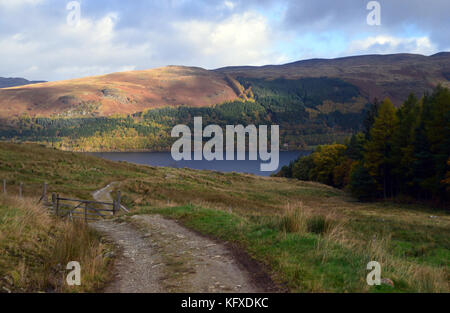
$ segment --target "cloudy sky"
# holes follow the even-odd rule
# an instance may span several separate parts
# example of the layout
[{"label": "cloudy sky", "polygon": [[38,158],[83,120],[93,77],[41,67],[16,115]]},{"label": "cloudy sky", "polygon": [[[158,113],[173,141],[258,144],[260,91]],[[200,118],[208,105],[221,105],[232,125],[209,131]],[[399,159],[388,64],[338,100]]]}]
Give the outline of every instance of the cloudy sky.
[{"label": "cloudy sky", "polygon": [[381,25],[370,26],[367,21],[369,0],[143,0],[79,0],[81,19],[77,20],[76,9],[67,10],[68,0],[0,0],[0,77],[24,77],[30,79],[59,80],[135,69],[139,70],[168,65],[181,65],[198,66],[210,69],[224,66],[278,64],[310,58],[328,58],[364,54],[384,54],[402,52],[430,55],[442,51],[450,51],[450,0],[379,0],[381,11]]}]

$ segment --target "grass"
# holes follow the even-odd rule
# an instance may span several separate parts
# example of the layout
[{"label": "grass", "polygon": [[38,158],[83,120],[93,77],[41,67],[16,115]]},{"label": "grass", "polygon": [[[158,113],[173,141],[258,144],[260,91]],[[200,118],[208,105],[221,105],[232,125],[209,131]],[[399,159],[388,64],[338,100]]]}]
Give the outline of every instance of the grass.
[{"label": "grass", "polygon": [[[237,244],[270,268],[271,274],[280,282],[286,283],[293,292],[449,292],[450,244],[450,218],[449,213],[421,205],[386,202],[368,203],[357,202],[342,191],[321,184],[278,178],[259,177],[248,175],[179,169],[146,167],[123,163],[115,163],[85,155],[48,149],[35,145],[0,144],[0,179],[7,178],[9,194],[15,194],[20,180],[25,183],[25,194],[40,194],[43,181],[49,182],[50,192],[54,191],[66,196],[90,198],[93,191],[102,188],[113,181],[117,181],[116,188],[121,190],[125,205],[140,213],[158,213],[181,221],[188,227],[217,238]],[[367,273],[366,266],[369,261],[379,261],[382,265],[382,276],[393,280],[396,288],[386,287],[369,288],[365,281]]]},{"label": "grass", "polygon": [[[45,209],[36,204],[38,199],[25,198],[21,199],[16,197],[0,195],[0,292],[90,292],[99,290],[108,279],[109,266],[110,262],[104,255],[109,247],[101,242],[99,235],[82,224],[65,222],[52,218]],[[81,266],[81,287],[70,287],[64,282],[69,272],[65,266],[72,261],[78,261]]]},{"label": "grass", "polygon": [[[223,241],[233,242],[249,252],[251,256],[263,263],[272,271],[272,276],[281,284],[286,283],[292,292],[448,292],[448,275],[445,268],[420,265],[403,258],[396,258],[387,251],[390,243],[389,238],[381,238],[363,246],[344,235],[346,229],[329,217],[312,215],[308,217],[301,213],[287,212],[287,215],[269,219],[249,219],[226,212],[194,206],[182,206],[169,208],[145,208],[130,214],[158,214],[181,221],[186,226],[200,232],[217,238]],[[396,284],[395,288],[386,286],[370,287],[365,283],[365,278],[368,273],[364,267],[372,260],[378,260],[383,267],[383,278],[391,278]]]},{"label": "grass", "polygon": [[56,192],[66,196],[72,196],[78,198],[90,198],[92,192],[101,188],[113,181],[119,181],[130,178],[143,177],[152,173],[151,169],[123,163],[119,164],[113,162],[92,157],[86,154],[79,154],[48,149],[36,144],[22,144],[0,143],[0,180],[7,179],[7,189],[9,194],[17,195],[20,182],[24,182],[24,196],[39,196],[42,192],[42,186],[45,181],[49,184],[49,193]]}]

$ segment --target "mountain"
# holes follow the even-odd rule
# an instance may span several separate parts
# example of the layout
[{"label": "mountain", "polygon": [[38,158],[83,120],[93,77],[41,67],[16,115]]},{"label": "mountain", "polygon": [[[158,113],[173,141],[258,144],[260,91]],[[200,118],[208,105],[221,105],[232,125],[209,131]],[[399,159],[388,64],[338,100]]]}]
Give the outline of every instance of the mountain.
[{"label": "mountain", "polygon": [[315,59],[296,62],[283,65],[271,65],[259,67],[229,67],[210,71],[200,68],[176,66],[140,71],[134,71],[63,81],[16,87],[0,90],[0,117],[19,116],[24,113],[33,116],[68,116],[83,115],[110,116],[116,114],[131,114],[154,108],[166,107],[189,106],[197,107],[208,106],[242,98],[244,89],[241,85],[246,80],[256,79],[270,81],[281,79],[292,81],[310,78],[334,78],[339,79],[358,88],[360,95],[368,101],[376,97],[380,99],[390,97],[393,102],[398,105],[412,92],[421,95],[440,83],[450,87],[450,53],[444,52],[429,57],[410,54],[378,55],[359,56],[334,59]]},{"label": "mountain", "polygon": [[376,97],[381,100],[388,97],[399,107],[411,92],[420,97],[440,84],[445,87],[450,87],[450,53],[444,52],[429,57],[409,54],[356,56],[329,60],[321,59],[306,60],[283,65],[231,67],[209,70],[193,67],[172,66],[142,71],[134,71],[55,82],[0,89],[0,140],[11,140],[39,142],[66,150],[89,151],[169,150],[174,140],[171,136],[172,127],[179,124],[191,125],[195,116],[202,116],[205,123],[223,126],[233,124],[279,124],[282,149],[302,149],[306,147],[342,141],[353,133],[360,130],[362,121],[372,100]]},{"label": "mountain", "polygon": [[169,66],[169,67],[140,71],[125,72],[85,78],[10,88],[0,90],[0,117],[21,116],[24,112],[31,116],[74,116],[81,115],[110,116],[116,114],[129,114],[143,111],[147,109],[169,106],[207,106],[236,99],[236,94],[229,85],[222,74],[198,68],[189,67]]},{"label": "mountain", "polygon": [[371,100],[376,97],[382,99],[389,97],[397,106],[412,92],[420,96],[440,83],[446,87],[450,87],[450,52],[442,52],[429,57],[420,55],[408,54],[378,55],[371,55],[348,57],[329,60],[325,59],[313,59],[276,66],[271,65],[259,67],[229,67],[216,70],[216,72],[228,74],[235,77],[250,78],[259,78],[269,80],[280,78],[295,80],[303,78],[317,78],[322,77],[337,78],[357,86],[361,92],[366,98]]},{"label": "mountain", "polygon": [[0,77],[0,88],[7,88],[11,87],[27,85],[40,83],[44,83],[46,81],[28,81],[27,79],[21,78],[6,78]]}]

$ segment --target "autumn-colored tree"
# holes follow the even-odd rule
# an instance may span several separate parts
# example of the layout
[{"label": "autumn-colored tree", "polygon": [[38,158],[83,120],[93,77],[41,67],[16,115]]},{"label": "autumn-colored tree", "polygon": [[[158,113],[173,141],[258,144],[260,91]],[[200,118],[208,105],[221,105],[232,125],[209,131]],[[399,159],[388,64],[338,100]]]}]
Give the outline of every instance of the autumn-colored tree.
[{"label": "autumn-colored tree", "polygon": [[305,181],[311,180],[311,170],[312,170],[314,166],[314,162],[313,157],[312,155],[304,157],[303,157],[293,164],[292,169],[292,177]]},{"label": "autumn-colored tree", "polygon": [[333,185],[338,188],[343,188],[347,186],[349,184],[350,180],[350,175],[351,171],[354,161],[348,158],[345,158],[334,168],[333,173]]},{"label": "autumn-colored tree", "polygon": [[325,146],[319,147],[313,154],[313,160],[314,166],[310,173],[311,179],[325,184],[334,185],[334,180],[333,173],[335,168],[344,160],[347,147],[344,145],[336,144]]}]

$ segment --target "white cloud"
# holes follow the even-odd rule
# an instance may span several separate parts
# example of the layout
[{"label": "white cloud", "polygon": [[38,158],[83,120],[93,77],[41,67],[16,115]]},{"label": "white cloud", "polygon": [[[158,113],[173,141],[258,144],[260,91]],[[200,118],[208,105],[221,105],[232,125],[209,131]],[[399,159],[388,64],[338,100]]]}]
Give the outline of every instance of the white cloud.
[{"label": "white cloud", "polygon": [[231,10],[233,10],[235,7],[235,3],[231,1],[225,1],[224,4],[225,7]]},{"label": "white cloud", "polygon": [[[434,6],[413,0],[415,6],[408,6],[408,11],[395,1],[386,2],[383,6],[382,28],[367,27],[365,5],[355,5],[353,0],[315,2],[303,0],[185,0],[131,1],[125,2],[105,0],[81,1],[81,20],[77,27],[71,27],[66,23],[68,11],[65,5],[71,0],[0,0],[0,76],[20,76],[37,80],[58,80],[132,69],[144,69],[171,64],[196,66],[211,68],[233,65],[254,65],[279,64],[306,58],[323,57],[334,57],[352,54],[389,53],[404,52],[432,54],[449,46],[447,32],[437,30],[448,24],[445,14],[449,4]],[[415,11],[423,13],[420,20],[416,18]]]},{"label": "white cloud", "polygon": [[235,14],[221,22],[218,23],[206,21],[193,21],[173,23],[173,27],[178,33],[182,34],[184,44],[192,47],[197,53],[194,59],[198,60],[201,65],[206,59],[208,67],[215,67],[223,65],[260,65],[272,62],[274,43],[276,39],[270,29],[267,19],[263,16],[259,14],[251,12],[247,12],[242,14]]},{"label": "white cloud", "polygon": [[428,55],[438,52],[437,46],[433,44],[428,37],[420,37],[404,38],[385,35],[380,35],[378,36],[370,37],[360,40],[351,41],[347,52],[351,54],[358,53],[372,53],[387,54],[404,52]]},{"label": "white cloud", "polygon": [[126,37],[119,31],[115,29],[117,23],[119,19],[117,13],[109,13],[97,20],[83,18],[77,27],[70,27],[63,18],[58,26],[50,27],[51,33],[33,32],[26,32],[14,34],[0,39],[0,67],[2,71],[1,76],[19,76],[34,79],[57,80],[104,74],[119,71],[135,70],[138,65],[142,65],[151,55],[151,45],[146,41],[132,45],[127,44]]},{"label": "white cloud", "polygon": [[114,29],[116,24],[118,20],[118,13],[110,13],[96,21],[91,19],[83,18],[80,21],[77,26],[73,27],[67,24],[61,25],[58,29],[58,35],[62,37],[69,38],[88,44],[92,44],[107,43],[112,41],[116,35]]},{"label": "white cloud", "polygon": [[24,6],[35,6],[41,4],[45,2],[45,0],[0,0],[0,7],[4,9],[16,9],[20,8]]}]

